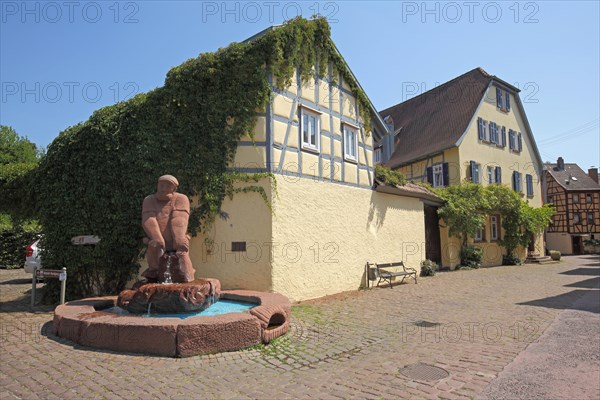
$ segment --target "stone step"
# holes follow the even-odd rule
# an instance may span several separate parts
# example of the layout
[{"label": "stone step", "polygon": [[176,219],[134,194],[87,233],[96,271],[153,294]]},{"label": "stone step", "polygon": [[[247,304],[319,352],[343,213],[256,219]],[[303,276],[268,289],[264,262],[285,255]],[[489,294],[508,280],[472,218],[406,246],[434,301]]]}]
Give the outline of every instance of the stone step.
[{"label": "stone step", "polygon": [[551,257],[547,256],[542,256],[537,255],[533,256],[529,256],[525,261],[526,264],[551,264],[559,262],[551,259]]}]

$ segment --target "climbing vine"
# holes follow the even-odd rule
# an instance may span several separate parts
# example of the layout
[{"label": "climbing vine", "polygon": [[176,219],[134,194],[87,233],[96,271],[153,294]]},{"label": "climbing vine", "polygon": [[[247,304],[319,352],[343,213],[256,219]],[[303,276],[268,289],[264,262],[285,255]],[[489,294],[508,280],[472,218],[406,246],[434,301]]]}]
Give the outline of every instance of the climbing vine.
[{"label": "climbing vine", "polygon": [[[310,81],[315,75],[324,76],[330,62],[356,94],[362,116],[370,113],[368,100],[351,75],[331,42],[329,25],[323,17],[310,20],[296,18],[252,41],[232,44],[213,53],[205,53],[170,70],[162,87],[120,103],[97,110],[88,120],[65,130],[54,140],[32,177],[35,181],[35,202],[40,221],[44,229],[43,252],[44,265],[49,268],[67,267],[69,272],[68,298],[119,292],[138,269],[144,234],[140,222],[141,203],[144,197],[156,191],[156,177],[165,174],[175,175],[181,183],[179,190],[193,199],[188,231],[194,235],[207,229],[217,216],[227,217],[221,206],[224,199],[238,193],[257,192],[270,207],[270,199],[262,184],[275,185],[274,175],[268,173],[248,174],[230,172],[227,167],[232,164],[239,141],[244,134],[252,135],[258,113],[264,112],[271,95],[270,72],[280,87],[289,84],[296,70],[303,81]],[[78,235],[98,235],[102,240],[94,247],[72,246],[70,238]],[[363,121],[368,130],[370,118]],[[52,289],[55,282],[50,281],[48,286]]]}]

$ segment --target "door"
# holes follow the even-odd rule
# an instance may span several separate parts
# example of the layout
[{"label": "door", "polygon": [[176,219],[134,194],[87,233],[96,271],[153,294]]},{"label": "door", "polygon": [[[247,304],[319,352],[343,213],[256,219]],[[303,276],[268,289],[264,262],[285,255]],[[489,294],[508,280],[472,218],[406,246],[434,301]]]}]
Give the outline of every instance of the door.
[{"label": "door", "polygon": [[427,259],[435,262],[439,265],[441,264],[441,245],[439,223],[439,219],[437,211],[437,207],[429,206],[424,206],[425,224],[425,235],[426,257]]},{"label": "door", "polygon": [[581,236],[572,236],[572,240],[573,254],[583,254],[583,241]]}]

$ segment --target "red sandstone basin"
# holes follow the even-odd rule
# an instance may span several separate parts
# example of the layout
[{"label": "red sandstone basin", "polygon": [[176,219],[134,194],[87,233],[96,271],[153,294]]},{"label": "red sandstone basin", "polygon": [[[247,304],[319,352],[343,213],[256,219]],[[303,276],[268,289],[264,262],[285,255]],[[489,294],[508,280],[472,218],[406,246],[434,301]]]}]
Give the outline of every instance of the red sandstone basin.
[{"label": "red sandstone basin", "polygon": [[219,298],[253,303],[257,306],[245,312],[237,312],[213,316],[197,316],[184,319],[174,318],[150,318],[139,316],[123,315],[102,311],[117,305],[117,296],[91,298],[69,302],[56,308],[53,323],[58,336],[82,345],[100,349],[165,356],[184,357],[218,352],[233,351],[261,343],[266,343],[288,332],[291,315],[291,304],[288,298],[280,294],[241,290],[223,290]]}]

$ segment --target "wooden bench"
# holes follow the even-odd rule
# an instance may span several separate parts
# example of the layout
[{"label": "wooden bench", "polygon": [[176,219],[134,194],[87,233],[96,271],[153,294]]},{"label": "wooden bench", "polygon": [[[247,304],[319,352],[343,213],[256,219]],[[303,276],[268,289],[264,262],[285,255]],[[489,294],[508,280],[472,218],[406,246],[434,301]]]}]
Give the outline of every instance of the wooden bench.
[{"label": "wooden bench", "polygon": [[403,277],[399,284],[403,283],[406,278],[412,276],[415,281],[415,285],[417,282],[417,272],[414,268],[406,267],[402,261],[400,262],[375,264],[376,269],[376,273],[379,278],[377,285],[379,287],[381,281],[389,282],[390,288],[392,288],[392,278],[397,277]]}]

